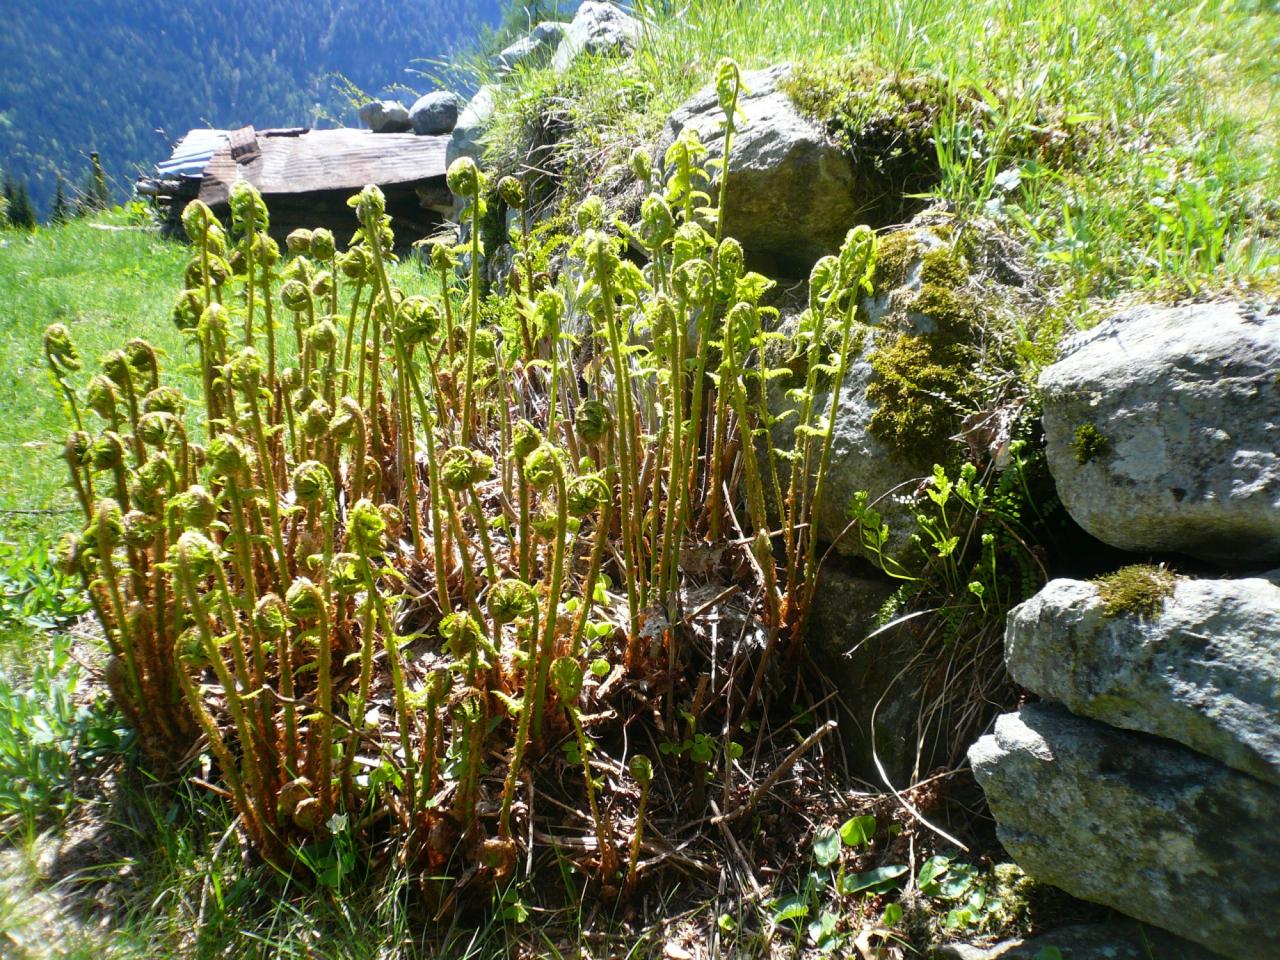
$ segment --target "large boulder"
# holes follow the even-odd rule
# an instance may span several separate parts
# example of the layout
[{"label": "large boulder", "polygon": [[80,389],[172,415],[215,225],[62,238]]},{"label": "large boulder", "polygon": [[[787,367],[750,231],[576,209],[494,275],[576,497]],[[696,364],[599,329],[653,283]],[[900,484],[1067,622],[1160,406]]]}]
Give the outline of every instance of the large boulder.
[{"label": "large boulder", "polygon": [[376,133],[398,133],[407,132],[412,128],[408,109],[398,101],[380,100],[368,103],[360,108],[357,113],[359,119],[367,128]]},{"label": "large boulder", "polygon": [[1130,612],[1110,615],[1095,583],[1054,579],[1039,594],[1014,609],[1008,618],[1005,647],[1009,672],[1019,684],[1082,715],[1125,729],[1140,730],[1174,740],[1240,770],[1280,786],[1280,589],[1279,570],[1265,579],[1204,580],[1180,579],[1153,617]]},{"label": "large boulder", "polygon": [[[836,251],[849,229],[858,223],[852,162],[819,124],[801,114],[780,84],[792,72],[789,63],[743,74],[739,124],[732,143],[724,231],[739,241],[756,262],[777,272],[804,276],[819,257]],[[658,144],[658,160],[685,127],[693,128],[708,148],[707,161],[723,157],[722,112],[713,83],[703,88],[669,116]]]},{"label": "large boulder", "polygon": [[422,135],[440,135],[452,133],[457,123],[460,107],[460,101],[457,95],[449,91],[434,91],[417,99],[408,112],[414,134]]},{"label": "large boulder", "polygon": [[969,751],[972,770],[984,789],[1004,847],[1028,874],[1082,899],[1098,902],[1238,960],[1273,956],[1280,937],[1280,841],[1280,789],[1165,740],[1077,717],[1056,704],[1031,704],[997,719],[994,734],[981,738]]},{"label": "large boulder", "polygon": [[529,34],[517,40],[505,48],[494,57],[494,64],[500,73],[510,73],[519,68],[533,68],[546,66],[566,32],[567,24],[556,21],[544,21],[536,24]]},{"label": "large boulder", "polygon": [[490,84],[481,87],[459,114],[449,142],[446,147],[446,163],[451,164],[460,157],[466,156],[479,161],[483,158],[485,150],[482,138],[495,111],[500,87]]},{"label": "large boulder", "polygon": [[1226,563],[1280,562],[1280,333],[1280,304],[1252,305],[1233,301],[1166,307],[1146,306],[1124,311],[1066,342],[1061,359],[1040,377],[1049,463],[1065,508],[1086,531],[1110,545],[1132,551],[1174,551]]},{"label": "large boulder", "polygon": [[642,34],[642,24],[614,3],[597,0],[585,0],[578,9],[555,50],[552,60],[553,70],[563,72],[582,54],[594,56],[623,55],[634,49]]}]

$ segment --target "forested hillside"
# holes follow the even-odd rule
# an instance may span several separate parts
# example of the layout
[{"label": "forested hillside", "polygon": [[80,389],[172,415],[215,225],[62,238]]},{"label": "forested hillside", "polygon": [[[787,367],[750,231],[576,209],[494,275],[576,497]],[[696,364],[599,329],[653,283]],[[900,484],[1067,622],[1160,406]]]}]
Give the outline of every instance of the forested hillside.
[{"label": "forested hillside", "polygon": [[504,0],[230,0],[177,4],[153,0],[86,0],[55,4],[2,0],[4,29],[0,31],[0,168],[18,180],[28,179],[39,213],[47,215],[59,172],[77,187],[88,172],[87,152],[100,150],[117,200],[123,196],[138,164],[147,164],[164,155],[172,141],[194,125],[355,123],[349,105],[334,87],[339,75],[375,95],[396,82],[423,91],[432,81],[404,70],[414,60],[443,57],[472,43],[500,22]]}]

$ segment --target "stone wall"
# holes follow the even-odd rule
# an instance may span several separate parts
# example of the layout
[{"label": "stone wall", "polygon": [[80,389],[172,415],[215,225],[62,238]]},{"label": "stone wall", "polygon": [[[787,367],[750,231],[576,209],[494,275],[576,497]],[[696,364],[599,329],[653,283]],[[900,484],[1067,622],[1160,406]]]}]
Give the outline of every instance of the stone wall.
[{"label": "stone wall", "polygon": [[1158,566],[1133,566],[1093,582],[1055,580],[1009,615],[1005,640],[1006,663],[1014,680],[1044,700],[1004,716],[969,752],[974,772],[984,788],[1004,847],[1029,874],[1082,898],[1101,903],[1237,960],[1280,957],[1280,629],[1280,571],[1265,568],[1280,561],[1280,308],[1276,304],[1220,302],[1125,311],[1065,344],[1064,356],[1041,377],[1050,463],[1063,501],[1080,525],[1107,543],[1138,555],[1154,550],[1173,551],[1216,563],[1197,579],[1177,576]]}]

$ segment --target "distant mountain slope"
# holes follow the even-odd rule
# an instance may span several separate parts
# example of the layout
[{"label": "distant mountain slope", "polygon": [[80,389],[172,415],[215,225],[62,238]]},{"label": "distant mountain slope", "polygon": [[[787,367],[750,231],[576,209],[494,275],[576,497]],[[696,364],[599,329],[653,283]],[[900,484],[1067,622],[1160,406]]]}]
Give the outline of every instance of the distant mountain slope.
[{"label": "distant mountain slope", "polygon": [[[403,71],[415,59],[445,57],[500,24],[505,0],[194,0],[60,0],[0,0],[0,169],[30,181],[36,204],[47,213],[59,171],[77,186],[88,172],[87,152],[100,150],[117,198],[123,197],[137,168],[165,155],[169,144],[193,125],[309,125],[343,110],[342,98],[334,93],[334,74],[340,74],[373,95],[398,82],[426,90],[431,82]],[[347,109],[341,119],[354,125],[354,115]]]}]

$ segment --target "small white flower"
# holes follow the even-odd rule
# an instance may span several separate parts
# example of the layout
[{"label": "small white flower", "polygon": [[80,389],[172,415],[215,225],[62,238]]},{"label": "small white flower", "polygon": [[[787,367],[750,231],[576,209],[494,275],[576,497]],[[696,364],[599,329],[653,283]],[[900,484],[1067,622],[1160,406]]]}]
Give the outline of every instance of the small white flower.
[{"label": "small white flower", "polygon": [[1017,188],[1021,182],[1021,171],[1014,166],[1003,171],[996,176],[994,183],[995,186],[1002,191],[1007,192]]}]

